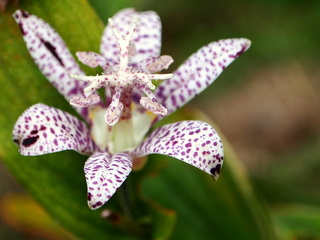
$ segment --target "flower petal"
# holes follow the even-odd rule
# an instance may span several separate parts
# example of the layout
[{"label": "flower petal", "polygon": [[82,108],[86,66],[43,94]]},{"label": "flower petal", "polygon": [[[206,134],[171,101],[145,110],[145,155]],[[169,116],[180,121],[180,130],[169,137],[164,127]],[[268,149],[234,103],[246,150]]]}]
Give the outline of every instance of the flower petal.
[{"label": "flower petal", "polygon": [[155,94],[160,103],[166,107],[169,113],[171,113],[185,104],[211,84],[231,62],[248,49],[251,43],[250,40],[242,38],[243,39],[227,39],[214,42],[200,49],[192,55],[174,72],[174,76],[172,78],[161,83],[155,91]]},{"label": "flower petal", "polygon": [[[160,55],[161,43],[161,22],[159,17],[156,13],[152,11],[142,12],[138,12],[133,9],[129,8],[120,11],[112,18],[115,25],[123,38],[127,35],[129,29],[132,24],[135,17],[138,16],[138,22],[133,35],[133,40],[132,42],[133,46],[131,50],[132,55],[130,63],[135,64],[145,59],[153,57],[157,57]],[[107,59],[107,62],[113,66],[119,62],[118,56],[119,54],[119,47],[111,27],[109,23],[104,31],[103,36],[101,42],[100,51],[103,56]]]},{"label": "flower petal", "polygon": [[[47,23],[36,16],[22,10],[17,10],[13,16],[20,27],[28,50],[31,56],[42,73],[65,98],[68,101],[75,96],[82,95],[86,83],[78,81],[69,77],[69,73],[84,75],[79,66],[69,51],[60,35]],[[86,118],[87,114],[87,109],[76,109],[79,113]]]},{"label": "flower petal", "polygon": [[223,146],[220,138],[214,129],[207,123],[200,121],[183,121],[163,126],[157,129],[136,149],[131,154],[133,158],[155,153],[174,157],[198,168],[212,175],[217,180],[223,161]]},{"label": "flower petal", "polygon": [[84,169],[87,183],[88,195],[88,204],[91,209],[96,209],[100,207],[107,202],[125,180],[131,171],[132,169],[132,161],[129,155],[125,154],[116,154],[111,157],[110,153],[104,152],[98,152],[94,154],[86,161]]},{"label": "flower petal", "polygon": [[40,155],[55,152],[66,150],[74,150],[85,155],[89,155],[98,150],[95,144],[90,137],[90,132],[85,123],[84,123],[75,117],[58,109],[42,104],[36,104],[27,109],[18,119],[14,127],[12,136],[14,141],[20,148],[20,153],[23,155]]}]

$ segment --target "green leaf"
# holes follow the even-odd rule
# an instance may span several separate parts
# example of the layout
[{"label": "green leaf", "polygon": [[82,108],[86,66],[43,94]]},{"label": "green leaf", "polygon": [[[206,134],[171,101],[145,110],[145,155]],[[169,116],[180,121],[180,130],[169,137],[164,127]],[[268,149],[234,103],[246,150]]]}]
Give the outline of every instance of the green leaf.
[{"label": "green leaf", "polygon": [[277,223],[278,229],[283,239],[300,239],[299,237],[307,239],[320,239],[320,208],[317,206],[311,205],[291,204],[287,204],[280,207],[275,208],[273,212],[276,223]]}]

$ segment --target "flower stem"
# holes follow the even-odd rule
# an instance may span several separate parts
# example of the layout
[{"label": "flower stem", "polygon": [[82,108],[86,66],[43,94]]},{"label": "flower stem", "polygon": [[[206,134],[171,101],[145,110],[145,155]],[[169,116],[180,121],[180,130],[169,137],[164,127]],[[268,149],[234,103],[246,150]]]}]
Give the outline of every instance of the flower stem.
[{"label": "flower stem", "polygon": [[125,216],[129,219],[133,219],[133,211],[132,193],[130,181],[127,179],[118,190],[120,195],[120,205],[122,209],[124,216]]}]

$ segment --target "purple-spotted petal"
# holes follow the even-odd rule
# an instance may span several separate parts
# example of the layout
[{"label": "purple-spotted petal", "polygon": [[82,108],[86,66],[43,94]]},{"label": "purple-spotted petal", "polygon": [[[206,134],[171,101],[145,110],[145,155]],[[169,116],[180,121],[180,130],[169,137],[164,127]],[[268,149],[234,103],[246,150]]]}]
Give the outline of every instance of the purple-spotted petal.
[{"label": "purple-spotted petal", "polygon": [[66,150],[74,150],[82,154],[89,155],[98,150],[95,144],[90,137],[90,131],[85,124],[77,118],[67,113],[55,108],[42,104],[36,104],[27,109],[18,119],[14,127],[12,135],[14,142],[19,146],[19,150],[22,155],[39,155]]},{"label": "purple-spotted petal", "polygon": [[[31,56],[42,73],[57,89],[68,101],[75,96],[82,95],[83,90],[86,85],[86,83],[68,77],[70,73],[82,75],[84,74],[81,70],[60,36],[49,24],[36,16],[22,10],[17,10],[13,16],[20,27],[28,50]],[[87,111],[83,109],[76,109],[80,114],[86,118],[87,114]]]},{"label": "purple-spotted petal", "polygon": [[251,43],[249,39],[228,39],[210,43],[210,44],[200,49],[192,55],[174,72],[174,76],[172,78],[161,83],[155,91],[155,94],[160,103],[166,107],[169,113],[171,113],[185,104],[211,84],[231,62],[248,49]]},{"label": "purple-spotted petal", "polygon": [[[138,22],[133,35],[132,47],[130,51],[132,56],[130,63],[132,64],[136,64],[145,59],[153,57],[157,57],[160,55],[161,43],[161,22],[159,17],[156,13],[152,11],[142,12],[138,12],[130,8],[122,10],[112,17],[114,23],[122,37],[126,36],[132,24],[135,17],[138,17]],[[103,56],[107,59],[107,62],[113,66],[119,62],[119,47],[111,27],[109,23],[104,31],[103,36],[101,42],[100,51]]]},{"label": "purple-spotted petal", "polygon": [[125,181],[132,169],[132,161],[129,155],[125,154],[116,154],[112,156],[106,152],[97,152],[92,155],[86,162],[84,168],[85,175],[87,184],[88,194],[88,204],[91,209],[96,209],[100,207],[107,202],[116,191],[119,186]]},{"label": "purple-spotted petal", "polygon": [[216,131],[207,123],[200,121],[183,121],[163,126],[157,129],[136,149],[131,153],[132,157],[141,157],[146,155],[155,153],[170,156],[176,158],[196,167],[212,175],[217,180],[223,161],[223,148],[221,140]]}]

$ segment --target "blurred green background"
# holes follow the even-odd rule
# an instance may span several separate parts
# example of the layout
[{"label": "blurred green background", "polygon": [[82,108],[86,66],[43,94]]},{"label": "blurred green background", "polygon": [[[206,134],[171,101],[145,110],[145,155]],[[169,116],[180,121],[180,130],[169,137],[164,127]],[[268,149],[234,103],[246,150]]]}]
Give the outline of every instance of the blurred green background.
[{"label": "blurred green background", "polygon": [[[162,21],[163,35],[162,53],[171,55],[175,61],[170,70],[176,69],[185,59],[202,46],[210,42],[224,38],[243,37],[249,38],[252,42],[251,48],[231,65],[205,92],[196,97],[190,104],[206,113],[225,135],[246,168],[251,182],[259,200],[270,210],[272,218],[282,239],[320,239],[320,182],[319,178],[320,166],[320,99],[319,95],[320,83],[319,53],[320,49],[320,1],[273,0],[269,1],[245,0],[240,1],[232,0],[220,1],[198,0],[160,0],[117,0],[89,0],[90,3],[104,23],[121,8],[133,7],[139,10],[155,10],[160,16]],[[1,165],[0,195],[24,191],[15,181],[5,167]],[[14,230],[21,228],[10,224],[10,220],[3,218],[4,223],[0,227],[3,236],[11,236],[10,239],[38,239],[35,235]],[[20,3],[11,1],[7,9],[17,9],[22,1],[26,5],[28,0],[20,0]],[[52,239],[65,239],[59,235]],[[50,239],[42,236],[39,239]],[[70,14],[76,9],[70,9]]]}]

